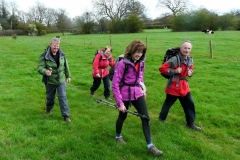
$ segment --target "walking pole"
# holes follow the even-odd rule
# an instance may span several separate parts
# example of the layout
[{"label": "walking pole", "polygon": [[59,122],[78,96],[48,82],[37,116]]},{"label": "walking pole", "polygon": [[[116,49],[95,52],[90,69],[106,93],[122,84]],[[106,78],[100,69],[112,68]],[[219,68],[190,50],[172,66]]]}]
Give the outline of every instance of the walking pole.
[{"label": "walking pole", "polygon": [[[114,108],[117,109],[118,109],[118,106],[117,105],[107,101],[100,98],[99,98],[95,100],[97,103],[101,103]],[[138,112],[134,112],[129,110],[126,110],[126,112],[132,114],[136,116],[138,116],[145,119],[150,120],[148,119],[150,118],[145,115],[139,114]]]}]

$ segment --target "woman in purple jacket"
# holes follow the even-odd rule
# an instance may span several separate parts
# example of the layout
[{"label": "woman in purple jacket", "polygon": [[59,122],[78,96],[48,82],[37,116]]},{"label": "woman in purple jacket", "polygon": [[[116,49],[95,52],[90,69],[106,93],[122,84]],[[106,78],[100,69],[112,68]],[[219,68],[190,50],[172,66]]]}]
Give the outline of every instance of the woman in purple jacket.
[{"label": "woman in purple jacket", "polygon": [[[124,57],[121,61],[116,64],[115,69],[114,75],[112,83],[112,91],[119,110],[119,114],[118,118],[116,122],[116,142],[125,144],[126,143],[123,138],[121,134],[122,128],[124,121],[127,117],[127,113],[126,111],[129,107],[132,104],[136,109],[139,114],[144,115],[148,117],[148,112],[145,100],[146,94],[141,86],[143,84],[144,64],[145,55],[147,49],[143,42],[138,40],[134,40],[127,46],[124,53]],[[143,132],[147,143],[148,151],[156,156],[163,154],[163,152],[159,150],[152,144],[150,126],[149,122],[149,118],[141,118]]]}]

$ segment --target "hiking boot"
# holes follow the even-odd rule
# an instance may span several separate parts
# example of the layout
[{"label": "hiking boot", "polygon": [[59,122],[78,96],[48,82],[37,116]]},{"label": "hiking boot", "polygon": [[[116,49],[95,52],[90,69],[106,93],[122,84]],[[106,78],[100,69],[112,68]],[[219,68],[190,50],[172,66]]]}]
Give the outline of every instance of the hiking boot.
[{"label": "hiking boot", "polygon": [[51,109],[50,111],[46,111],[47,116],[48,115],[51,115],[52,113]]},{"label": "hiking boot", "polygon": [[117,137],[119,138],[115,138],[116,142],[122,144],[126,144],[126,143],[123,138],[124,137]]},{"label": "hiking boot", "polygon": [[160,118],[159,117],[159,121],[165,123],[167,122],[166,119],[164,120]]},{"label": "hiking boot", "polygon": [[197,126],[194,124],[187,124],[187,128],[188,127],[192,129],[197,131],[201,131],[201,128]]},{"label": "hiking boot", "polygon": [[163,154],[163,152],[155,147],[153,144],[149,149],[148,147],[148,151],[155,156],[159,156]]},{"label": "hiking boot", "polygon": [[105,99],[110,101],[113,100],[109,97],[105,97]]},{"label": "hiking boot", "polygon": [[65,121],[70,123],[71,121],[71,119],[67,116],[65,116],[64,119]]}]

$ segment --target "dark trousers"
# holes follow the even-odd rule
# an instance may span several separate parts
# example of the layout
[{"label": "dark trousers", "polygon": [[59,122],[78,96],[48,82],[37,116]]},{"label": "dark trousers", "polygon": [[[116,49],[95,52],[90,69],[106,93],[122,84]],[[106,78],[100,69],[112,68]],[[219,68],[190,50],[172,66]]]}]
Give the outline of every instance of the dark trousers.
[{"label": "dark trousers", "polygon": [[[138,113],[144,115],[148,117],[148,112],[144,96],[141,97],[136,100],[130,102],[136,109]],[[145,118],[141,118],[142,124],[142,128],[147,144],[151,143],[151,134],[149,120]],[[124,112],[119,112],[118,118],[116,122],[116,132],[117,134],[121,134],[122,128],[124,121],[127,117],[127,112],[123,113]],[[129,107],[129,101],[124,101],[124,104],[127,110]]]},{"label": "dark trousers", "polygon": [[90,92],[95,92],[99,87],[101,83],[101,80],[103,80],[104,86],[104,93],[103,93],[106,98],[110,96],[110,86],[109,75],[108,75],[103,78],[99,78],[93,77],[93,84],[90,89],[92,91]]},{"label": "dark trousers", "polygon": [[182,97],[178,96],[174,96],[169,94],[166,95],[166,98],[161,110],[159,117],[160,119],[165,120],[167,117],[169,111],[172,105],[174,104],[177,99],[179,99],[180,102],[184,111],[187,124],[193,124],[195,120],[195,109],[194,102],[192,98],[190,91],[186,96]]},{"label": "dark trousers", "polygon": [[68,101],[66,95],[66,82],[64,82],[58,85],[54,85],[50,84],[44,85],[46,86],[47,96],[47,100],[46,109],[47,111],[51,111],[54,106],[56,93],[57,91],[58,95],[58,99],[62,116],[69,116],[70,114],[68,106]]}]

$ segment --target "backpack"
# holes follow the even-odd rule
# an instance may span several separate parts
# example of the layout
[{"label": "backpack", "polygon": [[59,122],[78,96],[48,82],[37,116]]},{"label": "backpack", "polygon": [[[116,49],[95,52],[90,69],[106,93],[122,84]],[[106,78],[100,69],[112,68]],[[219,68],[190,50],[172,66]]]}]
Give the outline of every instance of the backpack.
[{"label": "backpack", "polygon": [[[112,81],[114,74],[115,70],[114,72],[116,64],[123,59],[124,59],[123,53],[122,55],[118,56],[115,61],[115,65],[109,69],[109,79]],[[124,74],[127,73],[128,69],[128,65],[125,65]]]},{"label": "backpack", "polygon": [[[96,55],[102,53],[100,52],[104,52],[104,50],[100,49],[98,50],[96,50],[95,53],[92,63],[94,62]],[[101,55],[99,60],[103,59],[102,58],[102,57]]]},{"label": "backpack", "polygon": [[[166,54],[165,52],[164,58],[162,64],[163,64],[171,58],[175,56],[177,57],[177,62],[178,66],[182,66],[180,64],[180,59],[178,54],[180,53],[180,47],[174,47],[176,48],[171,48],[167,49]],[[162,73],[161,74],[164,78],[169,79],[170,77],[171,76]]]}]

